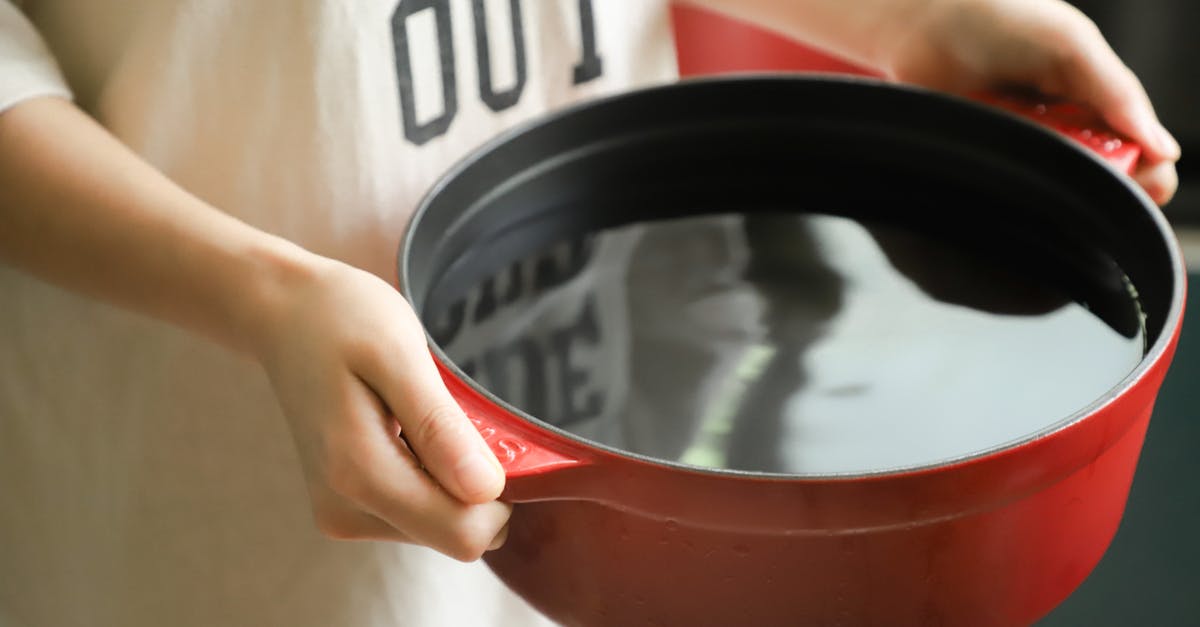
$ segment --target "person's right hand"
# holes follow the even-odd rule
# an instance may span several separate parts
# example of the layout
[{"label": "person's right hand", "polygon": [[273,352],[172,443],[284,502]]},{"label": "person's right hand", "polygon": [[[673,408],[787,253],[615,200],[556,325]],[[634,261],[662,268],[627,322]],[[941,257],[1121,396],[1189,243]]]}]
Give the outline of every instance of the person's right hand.
[{"label": "person's right hand", "polygon": [[503,541],[510,507],[497,501],[505,478],[493,454],[443,386],[417,318],[397,290],[370,274],[309,252],[216,210],[170,181],[67,100],[49,97],[29,99],[0,114],[0,260],[58,285],[169,322],[257,358],[263,364],[288,419],[307,480],[317,524],[326,534],[339,538],[382,539],[424,544],[460,560],[472,560]]},{"label": "person's right hand", "polygon": [[324,534],[335,538],[391,540],[426,545],[459,560],[470,561],[504,542],[511,507],[496,500],[504,486],[504,470],[446,389],[430,356],[420,322],[400,293],[375,276],[336,261],[319,258],[315,268],[276,297],[263,326],[255,352],[268,373],[291,428],[307,480],[316,522]]}]

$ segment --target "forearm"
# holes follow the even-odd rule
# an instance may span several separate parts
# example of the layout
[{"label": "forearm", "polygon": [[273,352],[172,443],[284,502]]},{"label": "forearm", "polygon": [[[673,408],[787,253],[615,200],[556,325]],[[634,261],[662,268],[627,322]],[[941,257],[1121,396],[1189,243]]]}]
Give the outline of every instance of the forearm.
[{"label": "forearm", "polygon": [[116,140],[97,123],[64,99],[32,99],[0,114],[0,260],[60,286],[174,323],[239,350],[251,350],[273,300],[280,299],[287,286],[313,271],[316,258],[288,242],[255,229],[215,209],[183,190]]},{"label": "forearm", "polygon": [[864,66],[888,72],[893,50],[903,42],[931,12],[934,5],[942,4],[947,0],[688,0],[688,2],[727,14],[822,48]]}]

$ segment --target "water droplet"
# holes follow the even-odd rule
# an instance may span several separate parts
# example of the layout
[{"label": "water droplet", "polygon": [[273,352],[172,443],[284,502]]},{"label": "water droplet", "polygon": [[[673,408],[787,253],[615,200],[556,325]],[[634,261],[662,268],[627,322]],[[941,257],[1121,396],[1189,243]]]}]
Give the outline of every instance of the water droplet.
[{"label": "water droplet", "polygon": [[679,524],[674,520],[668,520],[666,523],[666,529],[670,532],[674,532],[678,530]]}]

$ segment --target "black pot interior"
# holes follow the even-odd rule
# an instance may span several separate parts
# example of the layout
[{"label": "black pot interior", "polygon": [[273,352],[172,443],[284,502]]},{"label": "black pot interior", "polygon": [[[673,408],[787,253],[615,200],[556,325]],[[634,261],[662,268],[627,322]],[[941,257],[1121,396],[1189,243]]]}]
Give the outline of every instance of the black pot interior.
[{"label": "black pot interior", "polygon": [[959,100],[922,91],[853,80],[761,77],[686,82],[585,104],[499,138],[458,167],[425,199],[409,228],[400,276],[407,297],[430,325],[436,346],[439,334],[431,318],[453,308],[469,290],[506,265],[558,242],[629,223],[727,213],[820,212],[917,230],[985,255],[1001,256],[1064,287],[1118,331],[1132,334],[1142,323],[1130,309],[1106,302],[1126,276],[1135,288],[1144,316],[1146,346],[1155,350],[1178,303],[1178,260],[1154,208],[1124,180],[1064,139],[1019,120]]}]

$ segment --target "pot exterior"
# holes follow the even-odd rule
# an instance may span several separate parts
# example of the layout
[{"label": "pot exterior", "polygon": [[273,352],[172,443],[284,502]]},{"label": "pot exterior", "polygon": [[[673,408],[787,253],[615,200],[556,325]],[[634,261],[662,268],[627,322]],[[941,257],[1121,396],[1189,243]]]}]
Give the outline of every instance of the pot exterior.
[{"label": "pot exterior", "polygon": [[[1008,626],[1029,624],[1049,612],[1082,582],[1104,554],[1119,525],[1159,385],[1172,355],[1169,349],[1138,384],[1078,424],[1002,454],[903,477],[823,483],[780,481],[765,484],[741,480],[754,502],[743,500],[735,507],[757,509],[764,519],[806,501],[821,510],[864,513],[861,522],[891,520],[880,526],[846,524],[844,528],[759,528],[740,530],[705,520],[631,511],[592,501],[556,500],[517,504],[505,547],[486,556],[487,563],[515,591],[548,616],[567,625],[914,625]],[[629,476],[648,500],[680,502],[682,493],[706,508],[727,523],[726,500],[689,487],[689,476],[677,472],[676,480]],[[1011,477],[1020,468],[1041,481],[980,481],[995,472]],[[913,516],[907,521],[895,518],[896,504],[911,499]],[[1090,460],[1057,476],[1064,456]],[[871,516],[871,492],[885,515]],[[941,508],[926,505],[933,494],[943,494]],[[856,503],[830,504],[840,494]]]},{"label": "pot exterior", "polygon": [[[1101,558],[1119,524],[1154,400],[1178,339],[1184,289],[1182,260],[1164,219],[1143,194],[1065,140],[1028,124],[943,96],[861,80],[762,77],[674,84],[582,106],[502,136],[454,169],[420,206],[405,237],[400,283],[417,311],[434,311],[435,286],[449,294],[499,265],[503,254],[582,231],[703,212],[793,207],[795,184],[805,184],[808,207],[854,207],[869,216],[901,205],[915,224],[936,221],[939,229],[988,228],[1036,235],[1028,254],[1105,254],[1137,285],[1152,346],[1143,363],[1118,389],[1073,420],[993,450],[931,466],[855,475],[782,476],[712,471],[652,460],[593,444],[522,413],[475,385],[433,344],[449,389],[497,452],[510,478],[503,499],[516,504],[507,545],[485,559],[512,588],[554,619],[570,625],[1010,625],[1031,623],[1069,595]],[[965,189],[978,198],[969,217],[956,210]],[[1024,393],[998,381],[996,393]]]},{"label": "pot exterior", "polygon": [[546,615],[568,625],[1022,625],[1040,618],[1067,597],[1097,564],[1117,530],[1147,422],[1144,416],[1116,445],[1095,462],[1049,488],[995,510],[944,521],[849,533],[755,534],[706,530],[675,521],[661,521],[586,501],[552,501],[518,505],[514,511],[507,544],[486,560],[507,584]]}]

